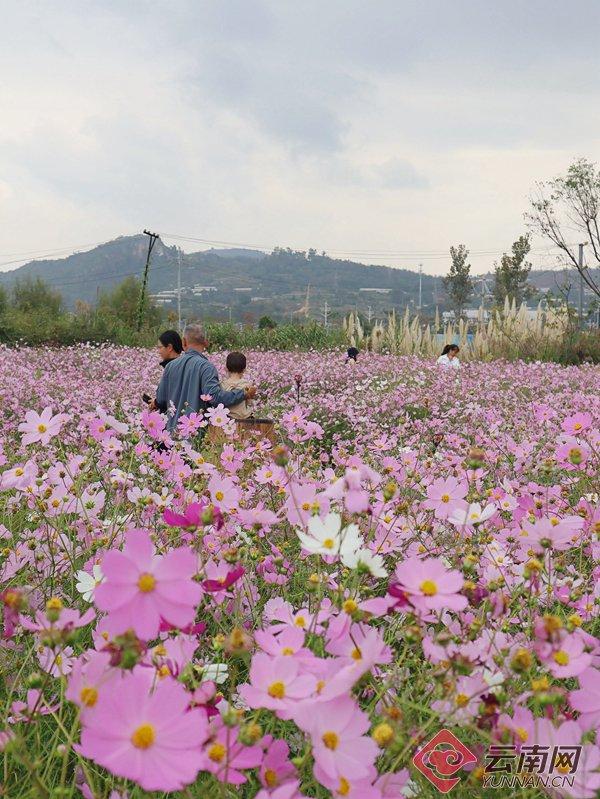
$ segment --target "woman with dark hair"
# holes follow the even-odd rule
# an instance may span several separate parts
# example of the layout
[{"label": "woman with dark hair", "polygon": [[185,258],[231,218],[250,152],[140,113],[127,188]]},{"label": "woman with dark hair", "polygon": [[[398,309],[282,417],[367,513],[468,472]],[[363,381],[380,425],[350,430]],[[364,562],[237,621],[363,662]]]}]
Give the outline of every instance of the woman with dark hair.
[{"label": "woman with dark hair", "polygon": [[161,358],[160,366],[164,368],[168,363],[178,357],[183,352],[183,345],[181,337],[177,331],[173,330],[167,330],[160,334],[158,341],[158,351]]},{"label": "woman with dark hair", "polygon": [[[168,363],[179,357],[183,351],[183,343],[180,334],[174,330],[166,330],[158,336],[158,352],[161,360],[159,365],[164,369]],[[157,403],[156,399],[152,399],[148,394],[144,394],[143,399],[149,406],[151,410],[158,410],[162,412],[166,411],[166,405],[162,405]]]},{"label": "woman with dark hair", "polygon": [[441,356],[437,360],[437,364],[446,368],[450,367],[457,370],[460,369],[460,362],[457,355],[460,350],[459,346],[455,344],[448,344],[444,346]]}]

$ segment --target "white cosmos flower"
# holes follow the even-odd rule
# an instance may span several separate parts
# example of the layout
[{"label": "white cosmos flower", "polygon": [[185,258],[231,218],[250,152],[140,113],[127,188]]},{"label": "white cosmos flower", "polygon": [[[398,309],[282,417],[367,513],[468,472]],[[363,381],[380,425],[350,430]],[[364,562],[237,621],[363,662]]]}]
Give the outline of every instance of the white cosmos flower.
[{"label": "white cosmos flower", "polygon": [[351,553],[355,552],[363,546],[363,540],[358,527],[352,523],[342,529],[340,514],[330,513],[323,520],[318,516],[312,517],[308,525],[308,534],[301,530],[296,531],[303,549],[311,554],[331,555],[344,557]]},{"label": "white cosmos flower", "polygon": [[76,577],[78,581],[76,585],[78,592],[82,594],[83,599],[87,602],[91,602],[92,601],[95,589],[102,581],[104,576],[99,565],[94,565],[91,573],[81,570],[76,573]]},{"label": "white cosmos flower", "polygon": [[228,679],[228,665],[223,663],[214,663],[212,664],[205,664],[203,667],[202,677],[201,682],[211,681],[217,684],[222,684]]},{"label": "white cosmos flower", "polygon": [[460,527],[465,526],[471,527],[475,525],[484,522],[496,513],[496,506],[493,504],[489,504],[483,510],[478,502],[469,504],[463,501],[452,513],[447,519],[450,523]]},{"label": "white cosmos flower", "polygon": [[388,573],[384,566],[384,561],[382,556],[374,553],[370,550],[366,548],[362,548],[354,552],[350,552],[343,554],[341,558],[343,565],[349,568],[354,569],[360,567],[367,569],[371,575],[376,578],[381,578],[386,577]]}]

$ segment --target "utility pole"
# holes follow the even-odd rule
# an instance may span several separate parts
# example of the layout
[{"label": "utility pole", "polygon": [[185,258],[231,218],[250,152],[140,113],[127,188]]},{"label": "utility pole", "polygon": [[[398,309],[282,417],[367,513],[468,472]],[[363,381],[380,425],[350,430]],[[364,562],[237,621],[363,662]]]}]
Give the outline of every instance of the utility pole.
[{"label": "utility pole", "polygon": [[370,325],[372,318],[372,307],[370,306],[369,305],[367,311],[367,316],[368,322]]},{"label": "utility pole", "polygon": [[178,320],[178,331],[181,335],[182,331],[181,306],[181,273],[182,251],[181,247],[178,247],[178,264],[177,287],[177,298]]},{"label": "utility pole", "polygon": [[421,313],[422,303],[422,277],[423,265],[419,263],[419,297],[418,308],[419,314]]},{"label": "utility pole", "polygon": [[137,331],[139,332],[142,326],[143,314],[150,262],[151,254],[156,242],[159,238],[159,235],[144,229],[143,233],[149,237],[149,243],[144,271],[142,284],[140,292],[137,314]]},{"label": "utility pole", "polygon": [[583,250],[584,244],[580,243],[579,246],[579,256],[578,260],[580,273],[579,274],[580,281],[579,290],[579,325],[582,329],[584,325],[583,320],[583,310],[584,288],[583,271],[584,267],[583,262]]},{"label": "utility pole", "polygon": [[329,308],[327,300],[325,300],[324,305],[323,311],[324,325],[327,330],[328,324],[328,318]]}]

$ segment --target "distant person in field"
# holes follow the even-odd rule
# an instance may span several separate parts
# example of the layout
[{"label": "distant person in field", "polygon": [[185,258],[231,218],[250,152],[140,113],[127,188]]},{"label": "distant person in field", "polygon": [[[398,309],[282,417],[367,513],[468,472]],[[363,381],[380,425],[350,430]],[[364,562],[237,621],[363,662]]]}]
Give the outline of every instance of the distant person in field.
[{"label": "distant person in field", "polygon": [[166,330],[158,337],[158,351],[161,359],[160,366],[164,368],[168,363],[181,355],[183,351],[183,343],[180,334],[174,330]]},{"label": "distant person in field", "polygon": [[[224,390],[229,391],[248,388],[250,384],[244,376],[247,364],[246,356],[240,352],[232,352],[228,354],[226,361],[226,367],[228,374],[227,378],[221,382],[221,386]],[[233,419],[240,420],[247,419],[253,416],[252,403],[252,399],[244,399],[243,401],[235,405],[230,406],[229,411],[230,415]]]},{"label": "distant person in field", "polygon": [[445,368],[452,368],[456,370],[460,370],[460,359],[457,357],[460,350],[459,346],[455,344],[448,344],[445,345],[441,354],[436,363]]},{"label": "distant person in field", "polygon": [[187,324],[183,334],[183,354],[167,363],[157,390],[156,405],[160,408],[174,409],[167,422],[167,429],[173,432],[180,416],[203,410],[209,404],[215,406],[221,404],[228,408],[253,398],[256,393],[255,387],[251,386],[230,391],[223,390],[220,385],[217,369],[208,359],[204,353],[208,345],[208,341],[201,324]]},{"label": "distant person in field", "polygon": [[355,347],[351,346],[353,347],[348,348],[347,353],[345,364],[352,363],[357,363],[357,359],[359,354],[359,350]]}]

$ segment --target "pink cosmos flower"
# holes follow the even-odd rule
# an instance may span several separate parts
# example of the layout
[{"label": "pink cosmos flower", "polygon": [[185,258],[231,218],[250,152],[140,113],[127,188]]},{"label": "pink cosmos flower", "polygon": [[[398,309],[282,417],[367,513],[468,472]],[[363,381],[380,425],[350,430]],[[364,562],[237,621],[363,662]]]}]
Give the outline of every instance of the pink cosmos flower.
[{"label": "pink cosmos flower", "polygon": [[431,558],[422,560],[416,557],[411,557],[396,566],[395,576],[400,587],[413,605],[420,610],[440,610],[445,608],[456,611],[464,610],[468,603],[467,598],[458,593],[464,584],[464,578],[458,570],[447,570],[441,559]]},{"label": "pink cosmos flower", "polygon": [[573,784],[555,787],[552,793],[557,797],[584,799],[592,799],[597,796],[600,788],[600,749],[595,745],[588,743],[582,745],[582,731],[576,721],[565,721],[556,728],[548,718],[536,719],[535,728],[531,743],[541,747],[546,747],[549,753],[545,770],[546,774],[551,773],[552,767],[557,773],[557,767],[552,761],[554,747],[564,747],[571,748],[581,745],[581,752],[575,773],[569,775],[573,780]]},{"label": "pink cosmos flower", "polygon": [[90,651],[86,658],[80,657],[75,663],[69,678],[66,695],[69,700],[79,706],[82,720],[96,707],[99,699],[105,691],[111,692],[124,671],[110,667],[111,655],[107,652]]},{"label": "pink cosmos flower", "polygon": [[436,518],[443,520],[447,518],[454,510],[458,501],[462,500],[467,496],[468,490],[468,483],[459,481],[452,477],[438,478],[428,485],[427,490],[427,495],[428,499],[423,503],[423,507],[434,511]]},{"label": "pink cosmos flower", "polygon": [[156,554],[148,533],[139,529],[128,533],[123,551],[111,550],[105,554],[101,566],[106,579],[95,589],[94,602],[99,609],[108,612],[107,629],[114,637],[131,629],[143,640],[149,640],[158,634],[161,618],[175,626],[184,627],[194,622],[195,609],[201,599],[201,587],[191,579],[197,570],[197,558],[189,548],[173,549],[163,556]]},{"label": "pink cosmos flower", "polygon": [[350,696],[343,696],[329,702],[317,703],[306,703],[294,709],[293,718],[297,725],[311,736],[315,762],[329,778],[343,777],[350,780],[368,776],[378,752],[378,747],[372,739],[364,734],[369,729],[370,723],[368,716],[360,710]]},{"label": "pink cosmos flower", "polygon": [[64,414],[58,414],[54,416],[52,408],[48,406],[39,415],[34,411],[27,411],[25,415],[25,422],[21,423],[17,429],[24,434],[22,440],[23,445],[27,445],[38,442],[45,446],[49,443],[51,439],[59,433],[62,426],[69,417]]},{"label": "pink cosmos flower", "polygon": [[592,656],[588,653],[584,651],[585,647],[585,643],[582,637],[576,634],[571,634],[564,637],[560,642],[558,650],[554,647],[548,650],[543,658],[550,671],[554,677],[561,678],[575,677],[581,674],[592,664]]},{"label": "pink cosmos flower", "polygon": [[289,755],[290,753],[288,744],[283,740],[279,739],[273,740],[272,736],[265,736],[261,743],[265,749],[266,753],[261,765],[259,775],[262,785],[271,790],[296,777],[296,767],[290,762]]},{"label": "pink cosmos flower", "polygon": [[96,614],[94,610],[90,609],[82,615],[78,611],[71,609],[64,609],[60,610],[58,618],[54,621],[50,621],[45,613],[41,611],[36,612],[34,621],[30,620],[27,616],[21,615],[20,620],[21,625],[26,629],[33,632],[38,632],[54,630],[70,631],[79,628],[88,624],[95,618]]},{"label": "pink cosmos flower", "polygon": [[272,792],[265,789],[260,790],[256,795],[254,799],[307,799],[304,795],[300,793],[300,785],[298,781],[294,781],[292,782],[288,782],[275,788]]},{"label": "pink cosmos flower", "polygon": [[160,681],[151,691],[153,670],[137,669],[111,686],[111,690],[103,692],[92,712],[84,717],[80,752],[114,774],[135,781],[146,791],[176,791],[191,783],[202,766],[201,746],[206,738],[207,730],[206,716],[202,711],[188,708],[190,697],[181,684],[168,677]]},{"label": "pink cosmos flower", "polygon": [[50,705],[48,704],[39,690],[29,689],[26,695],[26,701],[15,700],[11,706],[12,715],[7,718],[8,724],[13,724],[22,721],[30,722],[37,716],[50,714],[56,711],[59,706],[58,704]]},{"label": "pink cosmos flower", "polygon": [[313,675],[302,673],[300,661],[292,656],[284,656],[272,657],[264,653],[257,653],[253,656],[250,671],[250,683],[242,684],[239,688],[239,693],[249,706],[255,709],[264,708],[276,711],[284,711],[292,707],[293,703],[306,698],[316,691],[317,681]]},{"label": "pink cosmos flower", "polygon": [[559,465],[570,471],[575,471],[584,467],[590,456],[591,452],[590,448],[573,437],[567,437],[565,441],[555,449],[555,457]]},{"label": "pink cosmos flower", "polygon": [[255,633],[255,640],[259,647],[266,653],[272,656],[285,655],[283,656],[300,655],[305,655],[311,657],[313,653],[308,649],[304,648],[305,633],[303,629],[289,627],[280,632],[277,636],[270,631],[266,630],[257,630]]},{"label": "pink cosmos flower", "polygon": [[16,489],[24,491],[33,484],[38,473],[38,466],[32,461],[28,461],[22,466],[16,466],[3,472],[0,481],[0,490]]},{"label": "pink cosmos flower", "polygon": [[204,747],[203,754],[203,768],[211,773],[221,782],[236,785],[244,784],[248,780],[241,770],[254,768],[261,764],[263,752],[259,746],[246,746],[238,741],[238,733],[236,728],[227,727],[220,718],[216,718],[213,724],[211,735]]},{"label": "pink cosmos flower", "polygon": [[209,480],[208,489],[212,502],[222,511],[231,511],[239,506],[240,496],[239,490],[231,478],[215,475]]},{"label": "pink cosmos flower", "polygon": [[577,535],[584,525],[584,520],[578,516],[570,516],[560,519],[556,517],[537,519],[532,523],[524,519],[521,524],[521,544],[528,547],[533,545],[537,548],[551,548],[558,551],[564,551],[569,549]]},{"label": "pink cosmos flower", "polygon": [[153,439],[162,439],[166,424],[166,417],[162,414],[155,411],[146,411],[143,412],[141,419],[142,425]]},{"label": "pink cosmos flower", "polygon": [[571,416],[564,419],[561,425],[563,431],[568,434],[574,436],[580,435],[591,427],[593,423],[593,419],[591,414],[587,412],[578,412]]},{"label": "pink cosmos flower", "polygon": [[584,730],[588,730],[600,726],[600,671],[596,668],[589,668],[577,675],[580,688],[570,692],[569,697],[569,701],[572,708],[580,713],[578,721]]}]

